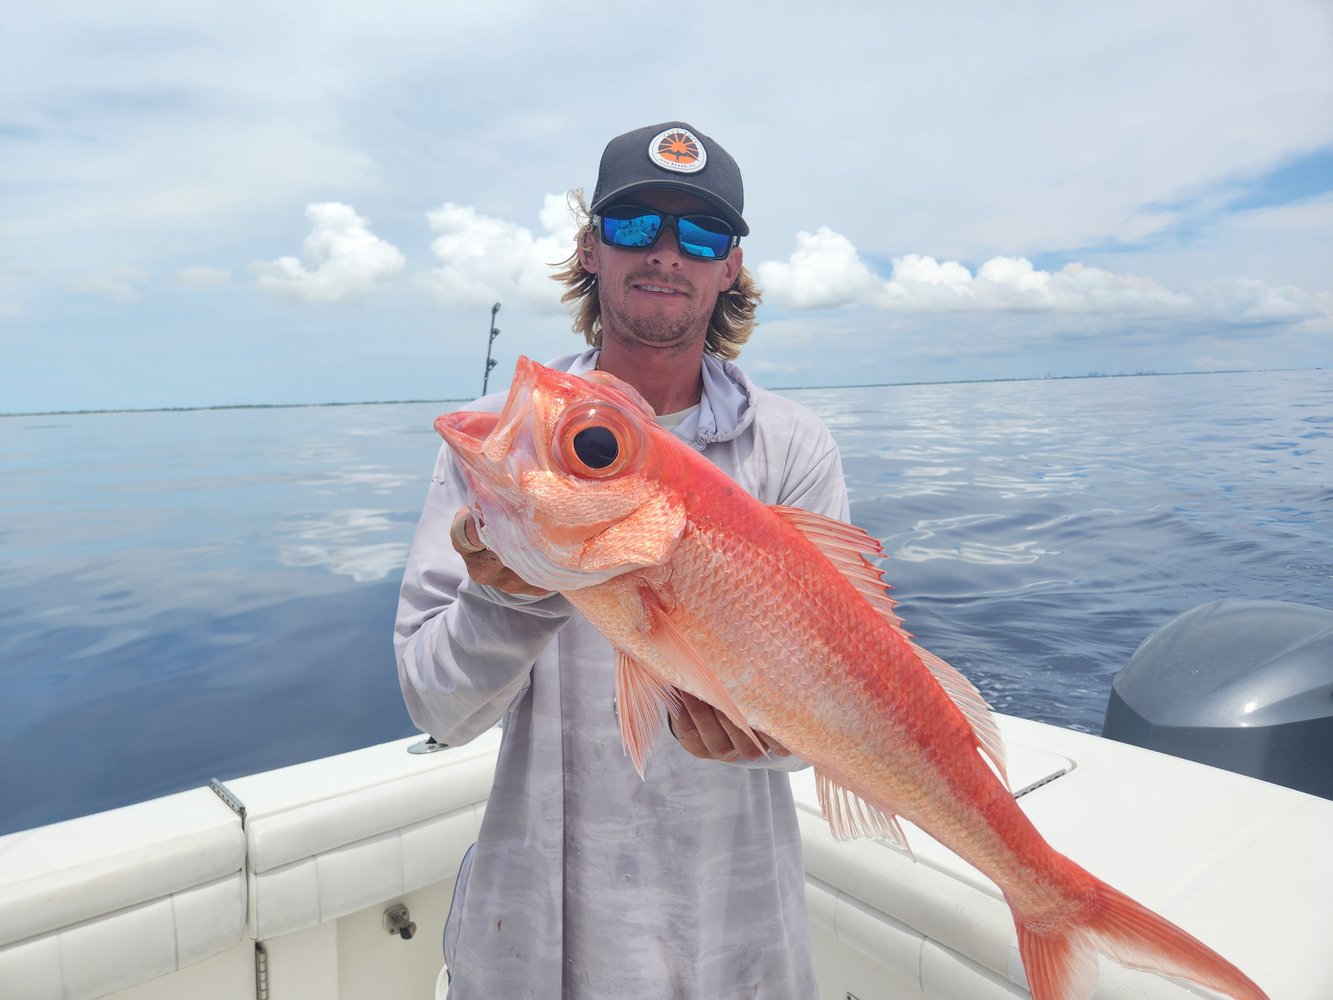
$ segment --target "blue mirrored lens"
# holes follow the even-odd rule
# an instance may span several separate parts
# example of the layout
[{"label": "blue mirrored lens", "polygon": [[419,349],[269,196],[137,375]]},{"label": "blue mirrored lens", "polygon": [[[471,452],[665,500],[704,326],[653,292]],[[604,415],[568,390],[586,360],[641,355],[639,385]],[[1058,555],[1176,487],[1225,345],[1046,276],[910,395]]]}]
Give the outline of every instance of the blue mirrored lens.
[{"label": "blue mirrored lens", "polygon": [[609,216],[603,217],[603,234],[607,241],[617,246],[640,248],[651,246],[656,240],[663,222],[661,214],[643,214],[625,218],[614,218]]},{"label": "blue mirrored lens", "polygon": [[694,256],[715,259],[726,255],[731,243],[731,233],[721,232],[714,228],[716,220],[712,220],[705,217],[681,217],[677,222],[677,229],[679,244],[683,252]]},{"label": "blue mirrored lens", "polygon": [[671,219],[676,230],[677,243],[681,251],[689,256],[706,259],[720,259],[727,256],[733,240],[732,230],[725,221],[708,216],[697,215],[675,216],[636,206],[623,206],[610,208],[601,218],[601,231],[604,241],[613,245],[630,248],[646,248],[654,245],[666,221]]}]

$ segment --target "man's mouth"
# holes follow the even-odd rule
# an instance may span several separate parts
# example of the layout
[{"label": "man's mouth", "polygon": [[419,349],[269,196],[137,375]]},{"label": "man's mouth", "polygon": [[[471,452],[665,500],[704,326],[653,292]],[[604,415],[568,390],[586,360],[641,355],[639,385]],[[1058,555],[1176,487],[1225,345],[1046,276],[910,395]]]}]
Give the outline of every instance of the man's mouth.
[{"label": "man's mouth", "polygon": [[633,287],[639,290],[657,294],[674,295],[685,294],[683,290],[678,288],[662,285],[646,283],[636,283]]}]

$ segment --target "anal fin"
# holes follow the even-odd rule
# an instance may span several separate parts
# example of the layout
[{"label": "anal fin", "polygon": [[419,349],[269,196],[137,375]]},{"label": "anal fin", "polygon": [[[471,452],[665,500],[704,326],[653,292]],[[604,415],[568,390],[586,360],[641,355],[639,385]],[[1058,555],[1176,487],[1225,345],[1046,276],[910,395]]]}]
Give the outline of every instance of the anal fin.
[{"label": "anal fin", "polygon": [[873,805],[816,769],[815,776],[817,793],[822,812],[836,839],[845,840],[861,837],[873,837],[887,840],[914,859],[904,833],[896,817]]}]

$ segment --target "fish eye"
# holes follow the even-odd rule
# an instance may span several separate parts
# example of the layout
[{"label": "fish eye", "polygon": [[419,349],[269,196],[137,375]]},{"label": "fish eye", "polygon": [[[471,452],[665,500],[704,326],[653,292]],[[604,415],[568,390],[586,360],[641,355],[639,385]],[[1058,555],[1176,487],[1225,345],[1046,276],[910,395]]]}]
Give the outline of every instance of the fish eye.
[{"label": "fish eye", "polygon": [[592,426],[581,430],[573,436],[573,450],[581,462],[591,469],[601,470],[611,465],[619,455],[619,444],[613,431],[605,426]]},{"label": "fish eye", "polygon": [[560,416],[552,433],[552,455],[557,465],[567,473],[580,478],[603,480],[617,476],[643,461],[642,433],[633,417],[618,406],[604,401],[589,401],[573,404]]}]

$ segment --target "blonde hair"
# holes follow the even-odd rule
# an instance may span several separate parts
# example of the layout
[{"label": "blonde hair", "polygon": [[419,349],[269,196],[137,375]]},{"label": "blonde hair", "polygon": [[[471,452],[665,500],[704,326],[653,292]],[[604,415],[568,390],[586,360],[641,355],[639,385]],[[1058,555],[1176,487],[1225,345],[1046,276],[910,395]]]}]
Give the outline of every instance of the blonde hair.
[{"label": "blonde hair", "polygon": [[[597,276],[583,267],[578,248],[585,238],[598,238],[580,188],[568,194],[568,205],[579,224],[575,250],[567,259],[554,266],[561,268],[551,277],[566,287],[560,301],[574,305],[572,329],[583,334],[589,346],[600,347],[602,339],[600,299],[598,293]],[[734,360],[754,330],[756,310],[762,299],[762,294],[747,269],[743,265],[733,284],[719,296],[710,318],[705,344],[705,352],[725,360]]]}]

